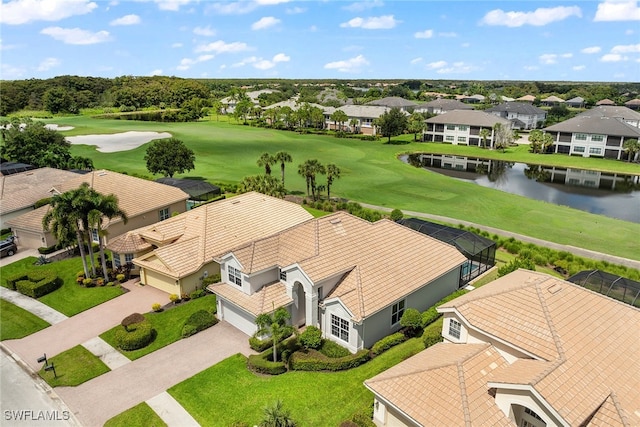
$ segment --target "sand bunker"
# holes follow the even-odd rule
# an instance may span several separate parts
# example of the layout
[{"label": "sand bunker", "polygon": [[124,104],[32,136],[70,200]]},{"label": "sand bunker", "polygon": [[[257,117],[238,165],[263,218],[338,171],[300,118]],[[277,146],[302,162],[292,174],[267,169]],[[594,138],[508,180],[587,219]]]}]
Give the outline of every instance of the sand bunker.
[{"label": "sand bunker", "polygon": [[45,128],[52,130],[61,131],[66,131],[74,129],[74,127],[72,126],[60,126],[57,124],[47,124],[46,123]]},{"label": "sand bunker", "polygon": [[104,153],[110,153],[134,149],[151,141],[157,139],[169,138],[173,136],[166,132],[146,132],[130,131],[125,133],[97,135],[86,135],[66,137],[66,140],[72,144],[81,145],[93,145],[97,146],[97,151]]}]

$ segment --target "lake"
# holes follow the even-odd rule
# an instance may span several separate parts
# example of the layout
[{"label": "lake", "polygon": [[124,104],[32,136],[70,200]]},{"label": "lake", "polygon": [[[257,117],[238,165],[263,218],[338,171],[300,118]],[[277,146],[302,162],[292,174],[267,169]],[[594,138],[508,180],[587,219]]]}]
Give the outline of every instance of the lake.
[{"label": "lake", "polygon": [[400,161],[454,178],[529,198],[567,206],[589,212],[632,222],[640,223],[640,175],[619,174],[578,169],[508,162],[468,157],[422,153],[400,156]]}]

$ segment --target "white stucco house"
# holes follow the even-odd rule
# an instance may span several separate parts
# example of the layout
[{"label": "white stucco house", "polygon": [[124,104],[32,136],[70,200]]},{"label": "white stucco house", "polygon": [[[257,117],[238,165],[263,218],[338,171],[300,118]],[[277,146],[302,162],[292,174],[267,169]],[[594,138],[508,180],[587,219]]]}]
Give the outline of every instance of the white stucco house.
[{"label": "white stucco house", "polygon": [[283,306],[290,311],[292,323],[297,326],[314,325],[321,329],[325,338],[333,340],[353,352],[369,347],[383,337],[400,329],[399,321],[405,309],[411,307],[423,311],[445,296],[459,289],[460,270],[466,259],[456,248],[388,220],[371,223],[343,212],[339,212],[328,216],[310,220],[268,237],[256,240],[220,254],[214,258],[220,264],[221,282],[207,288],[217,296],[217,315],[249,335],[256,333],[255,319],[258,315]]}]

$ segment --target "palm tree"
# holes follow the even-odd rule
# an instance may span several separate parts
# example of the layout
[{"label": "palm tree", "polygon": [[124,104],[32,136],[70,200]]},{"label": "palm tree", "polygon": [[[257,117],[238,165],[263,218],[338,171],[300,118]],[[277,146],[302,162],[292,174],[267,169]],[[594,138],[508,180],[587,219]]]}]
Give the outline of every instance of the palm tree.
[{"label": "palm tree", "polygon": [[342,131],[342,124],[348,120],[348,116],[344,111],[340,110],[336,110],[331,114],[330,119],[334,121],[334,130],[336,126],[336,122],[340,124],[339,129],[339,131]]},{"label": "palm tree", "polygon": [[270,314],[266,313],[262,313],[256,317],[256,324],[258,328],[256,334],[259,336],[263,336],[267,335],[271,337],[273,341],[273,361],[277,362],[277,345],[283,340],[286,330],[287,320],[289,320],[290,316],[289,312],[283,307],[279,307]]},{"label": "palm tree", "polygon": [[338,167],[334,164],[328,164],[326,167],[326,171],[327,181],[326,185],[327,193],[328,200],[331,200],[330,195],[330,189],[332,184],[335,179],[339,179],[340,177],[341,171],[339,167]]},{"label": "palm tree", "polygon": [[486,148],[486,144],[487,138],[491,136],[491,132],[490,130],[486,128],[482,128],[479,133],[482,143],[482,148]]},{"label": "palm tree", "polygon": [[317,199],[316,196],[317,191],[316,180],[316,174],[325,174],[326,170],[324,166],[316,159],[305,160],[305,163],[299,166],[298,173],[303,176],[304,176],[307,181],[307,196],[309,193],[309,188],[311,188],[312,197],[314,201]]},{"label": "palm tree", "polygon": [[349,122],[349,126],[351,127],[352,133],[356,133],[358,124],[358,119],[354,118],[352,118]]},{"label": "palm tree", "polygon": [[264,167],[265,169],[265,174],[270,176],[271,172],[271,165],[275,164],[276,163],[276,159],[271,155],[269,153],[265,152],[260,157],[257,161],[257,165],[260,167]]},{"label": "palm tree", "polygon": [[284,151],[280,151],[276,153],[274,157],[275,161],[280,163],[281,171],[281,178],[282,186],[284,186],[285,182],[285,163],[291,163],[292,161],[292,156],[288,153]]},{"label": "palm tree", "polygon": [[282,402],[279,400],[274,403],[274,406],[268,406],[264,408],[264,413],[263,418],[258,427],[296,427],[296,422],[291,419],[289,411],[285,410],[283,407]]},{"label": "palm tree", "polygon": [[221,112],[223,108],[223,105],[221,101],[219,100],[214,100],[212,104],[212,109],[213,109],[216,116],[216,120],[219,121],[219,115]]},{"label": "palm tree", "polygon": [[98,231],[99,241],[99,249],[102,265],[103,274],[105,281],[109,280],[107,272],[106,259],[104,252],[103,235],[102,224],[104,219],[111,220],[118,217],[126,224],[128,220],[126,213],[118,206],[118,198],[113,193],[105,196],[95,191],[92,202],[94,204],[94,208],[89,215],[90,224]]},{"label": "palm tree", "polygon": [[636,153],[640,152],[640,144],[638,140],[639,139],[628,139],[623,143],[623,147],[624,151],[628,154],[628,161],[631,162],[634,160]]},{"label": "palm tree", "polygon": [[251,191],[255,191],[275,197],[283,198],[286,192],[280,180],[272,176],[263,174],[263,175],[248,176],[243,178],[242,183],[241,181],[239,191],[243,193]]},{"label": "palm tree", "polygon": [[81,225],[81,213],[75,209],[75,200],[79,195],[79,189],[75,189],[61,194],[54,195],[51,200],[50,204],[50,208],[43,218],[42,222],[44,230],[51,231],[59,243],[70,245],[73,240],[74,233],[82,260],[85,277],[89,277],[89,272],[87,262],[85,257],[84,240]]},{"label": "palm tree", "polygon": [[305,163],[299,165],[298,168],[298,174],[304,177],[306,181],[306,192],[307,196],[309,196],[310,188],[310,182],[311,184],[309,166],[306,161]]}]

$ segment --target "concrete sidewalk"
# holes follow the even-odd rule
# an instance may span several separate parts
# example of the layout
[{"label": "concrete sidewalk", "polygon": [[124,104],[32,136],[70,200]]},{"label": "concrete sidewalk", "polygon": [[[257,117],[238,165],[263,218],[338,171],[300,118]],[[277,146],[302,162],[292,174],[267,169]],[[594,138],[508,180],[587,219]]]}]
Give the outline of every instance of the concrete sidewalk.
[{"label": "concrete sidewalk", "polygon": [[200,426],[192,416],[170,395],[166,391],[156,396],[146,401],[146,402],[160,417],[169,427],[198,427]]},{"label": "concrete sidewalk", "polygon": [[132,362],[129,359],[110,345],[100,337],[95,337],[81,344],[82,346],[96,356],[112,370],[113,370]]},{"label": "concrete sidewalk", "polygon": [[26,310],[53,325],[68,319],[67,316],[46,305],[35,299],[4,287],[0,287],[0,298],[10,302]]},{"label": "concrete sidewalk", "polygon": [[226,322],[222,322],[191,337],[183,339],[112,371],[102,375],[76,387],[61,387],[55,388],[58,394],[77,417],[83,426],[102,426],[107,420],[140,403],[154,398],[173,386],[229,357],[234,354],[241,353],[247,355],[255,353],[249,347],[248,336]]},{"label": "concrete sidewalk", "polygon": [[9,340],[2,342],[11,352],[15,353],[33,369],[37,372],[40,367],[36,359],[45,353],[49,356],[55,356],[61,352],[92,339],[121,322],[123,318],[135,312],[144,313],[150,311],[152,304],[156,302],[163,303],[168,301],[168,294],[152,287],[138,285],[130,281],[124,284],[130,291],[113,299],[19,340]]}]

